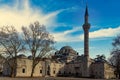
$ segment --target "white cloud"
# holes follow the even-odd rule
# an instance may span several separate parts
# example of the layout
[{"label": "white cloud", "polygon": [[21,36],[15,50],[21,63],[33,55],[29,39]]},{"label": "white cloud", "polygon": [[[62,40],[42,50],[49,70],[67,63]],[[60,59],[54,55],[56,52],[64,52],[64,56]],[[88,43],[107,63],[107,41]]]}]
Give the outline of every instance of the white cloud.
[{"label": "white cloud", "polygon": [[[76,50],[77,52],[79,52],[79,55],[84,54],[84,47],[81,47],[81,48],[80,47],[79,48],[78,47],[76,48],[74,50]],[[93,46],[89,46],[90,51],[93,50],[93,51],[97,49],[96,47],[93,47]],[[90,52],[91,53],[91,52]]]},{"label": "white cloud", "polygon": [[[40,9],[37,8],[33,10],[31,6],[30,8],[29,0],[15,0],[15,2],[13,6],[8,5],[6,4],[2,4],[4,5],[0,6],[0,27],[9,25],[9,26],[13,25],[11,26],[15,26],[15,28],[19,31],[20,31],[22,26],[29,26],[29,24],[35,22],[35,21],[39,21],[40,23],[45,25],[50,29],[52,30],[53,26],[54,26],[55,27],[54,25],[60,24],[61,23],[57,23],[56,20],[58,14],[64,11],[67,11],[75,9],[74,7],[63,9],[58,10],[47,14],[43,13],[42,9],[38,8]],[[64,33],[59,32],[61,33],[53,33],[53,35],[55,38],[55,40],[59,42],[60,41],[74,41],[78,40],[78,38],[76,35],[76,39],[74,35],[74,39],[70,34],[76,31],[80,30],[80,28],[73,28],[72,30],[68,30],[63,32]],[[69,25],[62,24],[62,25],[67,26]]]},{"label": "white cloud", "polygon": [[[118,28],[110,28],[102,29],[95,31],[89,33],[90,36],[88,37],[92,39],[98,38],[102,38],[113,37],[120,33],[120,27],[116,27]],[[84,38],[84,34],[82,34],[81,36],[80,34],[80,39],[83,40]]]},{"label": "white cloud", "polygon": [[78,36],[76,36],[70,35],[73,33],[77,31],[79,31],[83,28],[79,27],[76,27],[70,30],[67,30],[63,32],[57,33],[53,33],[53,35],[55,39],[55,41],[60,42],[69,42],[76,41],[80,40]]},{"label": "white cloud", "polygon": [[[60,42],[69,42],[82,41],[84,40],[84,34],[80,34],[79,36],[79,34],[75,36],[71,35],[73,33],[77,31],[81,31],[83,29],[81,27],[78,27],[74,28],[70,30],[65,31],[60,33],[53,33],[54,38],[55,36],[55,41]],[[97,39],[95,40],[101,39],[105,39],[109,37],[113,37],[120,33],[120,27],[116,27],[118,28],[110,28],[102,29],[91,32],[89,32],[89,36],[90,34],[89,38],[92,39]]]},{"label": "white cloud", "polygon": [[[47,27],[51,27],[53,25],[58,24],[60,24],[56,22],[56,18],[58,14],[66,10],[69,10],[74,8],[70,8],[58,10],[47,14],[43,13],[42,9],[37,9],[37,8],[33,10],[30,6],[29,4],[29,0],[16,0],[16,1],[13,6],[4,5],[0,6],[0,27],[10,25],[12,25],[16,27],[16,29],[20,31],[21,30],[21,26],[27,26],[31,23],[36,22],[34,21],[38,21],[42,24],[46,25]],[[81,27],[77,27],[70,30],[69,30],[62,32],[57,33],[53,33],[53,37],[54,36],[56,41],[60,42],[64,42],[79,41],[83,40],[84,36],[83,34],[74,36],[72,35],[71,34],[77,31],[80,31],[81,29]],[[94,39],[95,38],[112,37],[119,33],[120,29],[120,27],[116,27],[118,28],[111,28],[101,29],[96,31],[90,32],[90,38]],[[67,25],[62,24],[62,25],[67,26]]]},{"label": "white cloud", "polygon": [[36,22],[34,21],[38,21],[42,24],[46,25],[47,27],[51,26],[51,25],[56,23],[56,16],[60,13],[66,9],[64,9],[52,12],[47,14],[43,13],[44,12],[40,9],[37,9],[37,8],[33,10],[30,6],[29,4],[29,0],[16,0],[16,3],[15,1],[14,6],[8,6],[7,4],[2,6],[0,6],[0,27],[10,25],[16,26],[14,27],[18,28],[16,29],[20,31],[21,30],[21,26],[27,26],[31,23]]}]

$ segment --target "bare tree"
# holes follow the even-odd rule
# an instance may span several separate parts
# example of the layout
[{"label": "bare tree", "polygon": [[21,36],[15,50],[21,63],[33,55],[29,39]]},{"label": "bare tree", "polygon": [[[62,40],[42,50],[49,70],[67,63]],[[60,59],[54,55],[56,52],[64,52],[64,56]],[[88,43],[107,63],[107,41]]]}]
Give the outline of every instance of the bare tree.
[{"label": "bare tree", "polygon": [[[19,35],[15,28],[12,26],[5,26],[7,27],[2,27],[0,30],[0,44],[1,52],[4,56],[5,54],[5,61],[7,62],[11,69],[11,76],[14,77],[15,77],[16,73],[16,66],[17,62],[16,64],[17,57],[17,54],[22,50],[23,46],[22,47],[23,43],[22,45],[22,40],[21,40]],[[12,60],[12,65],[11,63]]]},{"label": "bare tree", "polygon": [[113,44],[112,42],[113,48],[113,49],[111,53],[111,59],[110,57],[109,62],[115,67],[115,71],[116,77],[120,79],[120,35],[119,35],[113,39]]},{"label": "bare tree", "polygon": [[34,70],[37,64],[39,63],[40,59],[41,59],[47,55],[47,53],[49,53],[52,49],[53,51],[53,45],[54,43],[53,36],[49,34],[50,33],[46,31],[46,27],[44,25],[40,25],[39,22],[35,22],[34,24],[30,24],[29,28],[25,27],[22,27],[23,35],[24,35],[24,39],[27,45],[28,50],[31,52],[32,58],[32,66],[31,77],[33,77]]}]

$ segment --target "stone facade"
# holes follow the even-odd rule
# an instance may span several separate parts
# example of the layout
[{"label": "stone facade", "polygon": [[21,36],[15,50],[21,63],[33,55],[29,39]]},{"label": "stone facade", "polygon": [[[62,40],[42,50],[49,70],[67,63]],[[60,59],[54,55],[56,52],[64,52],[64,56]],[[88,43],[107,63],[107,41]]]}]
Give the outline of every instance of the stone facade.
[{"label": "stone facade", "polygon": [[93,64],[92,62],[91,69],[91,76],[95,77],[96,78],[105,78],[106,79],[115,78],[114,69],[114,67],[109,64],[107,63],[109,62],[94,62]]},{"label": "stone facade", "polygon": [[[60,69],[62,74],[64,72],[64,68],[63,70],[61,69],[65,64],[64,63],[60,63],[53,61],[52,61],[48,59],[47,59],[43,61],[42,60],[39,62],[35,68],[33,75],[35,77],[51,76],[53,77],[58,75],[59,73],[59,71]],[[24,58],[17,58],[17,66],[15,74],[16,74],[16,77],[30,77],[32,69],[32,60],[27,58],[28,57]],[[11,71],[10,66],[6,63],[8,62],[4,63],[3,71],[3,75],[6,76],[10,76]]]},{"label": "stone facade", "polygon": [[[40,61],[35,68],[35,70],[33,74],[34,77],[42,77],[49,76],[54,77],[59,76],[76,77],[85,77],[102,78],[107,78],[107,79],[111,78],[115,78],[114,73],[114,68],[106,62],[98,61],[100,62],[98,62],[90,58],[83,55],[80,56],[75,52],[73,57],[70,58],[71,60],[67,62],[66,62],[68,58],[64,58],[66,60],[62,60],[64,59],[62,58],[57,57],[56,59],[56,56],[57,54],[54,55],[52,59],[45,59]],[[23,57],[18,57],[17,60],[17,64],[16,77],[30,77],[32,68],[32,61],[29,57],[21,56]],[[8,65],[4,64],[3,73],[5,75],[10,75],[10,67]],[[74,51],[70,46],[68,49],[67,47],[68,51],[70,47],[70,51],[71,50]],[[74,53],[68,53],[70,54],[66,56],[68,57],[72,55],[69,55]],[[63,53],[60,54],[63,55]],[[63,48],[62,50],[64,50]]]}]

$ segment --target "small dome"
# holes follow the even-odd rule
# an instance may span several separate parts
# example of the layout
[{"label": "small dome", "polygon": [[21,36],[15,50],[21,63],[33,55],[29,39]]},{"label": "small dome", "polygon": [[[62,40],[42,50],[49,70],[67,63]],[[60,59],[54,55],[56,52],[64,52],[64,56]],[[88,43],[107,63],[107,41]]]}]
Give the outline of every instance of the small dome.
[{"label": "small dome", "polygon": [[32,59],[33,58],[30,54],[30,56],[28,56],[28,59]]},{"label": "small dome", "polygon": [[19,56],[18,54],[18,58],[27,58],[24,54],[20,54]]}]

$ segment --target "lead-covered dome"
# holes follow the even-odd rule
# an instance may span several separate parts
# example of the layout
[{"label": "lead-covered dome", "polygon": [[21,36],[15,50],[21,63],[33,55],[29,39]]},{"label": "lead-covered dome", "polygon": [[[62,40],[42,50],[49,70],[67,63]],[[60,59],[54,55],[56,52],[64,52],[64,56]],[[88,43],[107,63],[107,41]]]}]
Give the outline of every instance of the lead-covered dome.
[{"label": "lead-covered dome", "polygon": [[67,49],[71,49],[73,48],[69,46],[65,46],[60,49],[61,50]]},{"label": "lead-covered dome", "polygon": [[66,62],[71,61],[76,57],[78,56],[78,54],[72,47],[68,46],[65,46],[63,47],[58,51],[55,52],[54,58],[61,60]]},{"label": "lead-covered dome", "polygon": [[59,54],[64,54],[68,55],[72,54],[76,54],[78,53],[74,50],[73,49],[73,48],[69,46],[65,46],[61,48],[59,52]]}]

